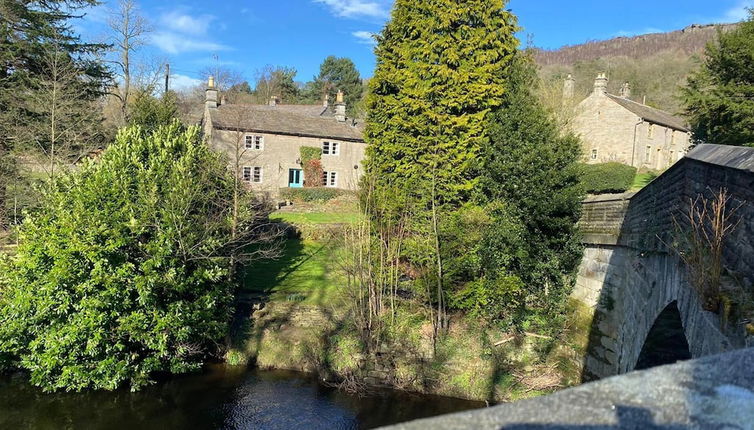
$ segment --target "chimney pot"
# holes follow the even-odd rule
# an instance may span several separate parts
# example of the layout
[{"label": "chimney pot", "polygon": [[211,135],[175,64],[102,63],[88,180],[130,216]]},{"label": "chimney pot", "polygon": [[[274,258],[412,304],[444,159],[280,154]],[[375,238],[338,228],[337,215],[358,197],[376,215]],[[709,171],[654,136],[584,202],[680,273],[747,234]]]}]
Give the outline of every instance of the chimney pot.
[{"label": "chimney pot", "polygon": [[271,96],[270,100],[269,101],[269,106],[275,106],[280,103],[278,96]]},{"label": "chimney pot", "polygon": [[607,94],[608,79],[605,73],[599,73],[595,81],[594,86],[594,93],[599,95],[603,95]]},{"label": "chimney pot", "polygon": [[208,84],[205,93],[205,106],[212,109],[217,108],[218,104],[218,92],[215,87],[215,83],[214,79],[211,75],[208,80]]},{"label": "chimney pot", "polygon": [[344,96],[343,92],[339,90],[337,94],[335,108],[335,117],[338,122],[346,122],[346,104],[344,100]]},{"label": "chimney pot", "polygon": [[325,94],[324,97],[323,103],[323,107],[327,108],[328,106],[329,108],[329,94]]},{"label": "chimney pot", "polygon": [[630,99],[631,95],[631,86],[629,82],[626,82],[622,85],[619,96],[622,98],[626,99]]}]

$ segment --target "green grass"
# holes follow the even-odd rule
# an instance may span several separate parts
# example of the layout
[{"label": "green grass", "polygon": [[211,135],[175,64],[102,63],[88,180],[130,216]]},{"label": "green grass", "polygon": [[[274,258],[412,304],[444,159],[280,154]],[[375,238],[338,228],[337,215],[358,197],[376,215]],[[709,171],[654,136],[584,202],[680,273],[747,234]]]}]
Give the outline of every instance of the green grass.
[{"label": "green grass", "polygon": [[659,175],[655,172],[649,172],[645,173],[640,173],[635,176],[634,181],[630,190],[633,191],[638,191],[646,186]]},{"label": "green grass", "polygon": [[356,223],[360,218],[360,214],[349,212],[313,212],[309,213],[299,212],[275,212],[269,218],[274,221],[286,222],[292,224],[303,224],[307,223],[314,224],[347,224]]},{"label": "green grass", "polygon": [[326,304],[337,290],[338,278],[336,271],[335,246],[331,244],[312,240],[289,239],[284,244],[283,251],[281,257],[275,260],[258,263],[247,269],[244,274],[243,290],[247,292],[265,293],[270,295],[270,300],[277,301],[295,301],[312,304]]}]

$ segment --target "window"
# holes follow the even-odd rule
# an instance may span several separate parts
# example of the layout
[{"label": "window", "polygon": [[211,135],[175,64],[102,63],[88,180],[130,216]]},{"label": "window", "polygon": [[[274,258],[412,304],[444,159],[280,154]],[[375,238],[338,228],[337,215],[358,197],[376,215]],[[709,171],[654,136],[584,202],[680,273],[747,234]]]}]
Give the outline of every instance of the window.
[{"label": "window", "polygon": [[329,172],[325,171],[324,173],[323,171],[323,182],[322,182],[325,187],[337,187],[337,172]]},{"label": "window", "polygon": [[675,135],[675,131],[672,130],[670,131],[671,135],[671,145],[675,144],[676,137]]},{"label": "window", "polygon": [[646,148],[645,157],[645,163],[649,163],[651,160],[651,146],[647,146]]},{"label": "window", "polygon": [[598,151],[597,149],[593,149],[591,152],[591,158],[592,160],[596,160],[598,155]]},{"label": "window", "polygon": [[329,142],[325,141],[322,145],[322,154],[325,155],[339,155],[339,143],[337,142]]},{"label": "window", "polygon": [[648,138],[652,139],[653,137],[654,139],[654,124],[649,124],[648,131]]},{"label": "window", "polygon": [[244,166],[243,169],[242,176],[243,180],[247,182],[260,183],[262,182],[262,167],[256,167]]},{"label": "window", "polygon": [[253,135],[245,135],[245,149],[263,150],[264,140],[263,136]]}]

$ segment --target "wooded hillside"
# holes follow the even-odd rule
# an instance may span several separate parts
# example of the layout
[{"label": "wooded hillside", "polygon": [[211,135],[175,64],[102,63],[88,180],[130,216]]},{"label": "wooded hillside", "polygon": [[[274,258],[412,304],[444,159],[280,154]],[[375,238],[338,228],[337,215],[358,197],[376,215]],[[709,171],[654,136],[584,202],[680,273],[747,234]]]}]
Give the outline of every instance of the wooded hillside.
[{"label": "wooded hillside", "polygon": [[677,31],[642,35],[633,37],[620,37],[604,41],[591,41],[580,45],[566,46],[557,50],[535,50],[535,59],[541,68],[540,73],[547,86],[551,86],[553,95],[557,95],[567,74],[572,74],[576,80],[576,99],[584,98],[592,90],[594,78],[598,72],[606,72],[610,79],[608,91],[617,95],[623,82],[630,82],[632,89],[632,99],[674,113],[680,112],[679,87],[685,85],[687,76],[700,64],[700,58],[707,43],[717,37],[718,31],[725,31],[735,28],[736,24],[718,25],[693,25]]}]

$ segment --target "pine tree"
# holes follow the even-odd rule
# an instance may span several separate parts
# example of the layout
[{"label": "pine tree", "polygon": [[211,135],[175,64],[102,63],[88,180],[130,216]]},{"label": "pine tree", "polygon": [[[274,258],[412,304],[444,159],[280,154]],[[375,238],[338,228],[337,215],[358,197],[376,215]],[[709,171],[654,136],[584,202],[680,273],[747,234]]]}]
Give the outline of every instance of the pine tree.
[{"label": "pine tree", "polygon": [[305,100],[311,103],[321,102],[326,94],[331,102],[335,101],[337,92],[340,90],[345,94],[345,100],[347,107],[349,113],[353,113],[359,105],[362,99],[363,87],[361,76],[352,60],[348,58],[340,58],[333,56],[328,56],[320,66],[320,72],[308,86],[305,91]]},{"label": "pine tree", "polygon": [[720,33],[717,41],[709,44],[706,49],[704,63],[700,69],[689,77],[688,86],[683,89],[683,97],[686,107],[685,112],[690,121],[696,139],[707,143],[754,146],[754,9],[748,20],[739,25],[735,30]]},{"label": "pine tree", "polygon": [[367,102],[368,117],[365,138],[368,144],[367,170],[378,186],[396,183],[405,184],[407,192],[428,195],[431,187],[441,202],[457,202],[467,197],[475,182],[473,172],[477,157],[485,141],[485,117],[490,110],[500,104],[505,91],[505,73],[518,44],[514,34],[517,29],[515,16],[504,8],[504,0],[473,0],[461,2],[453,0],[397,0],[394,7],[392,19],[377,38],[377,66],[374,76],[370,81]]}]

